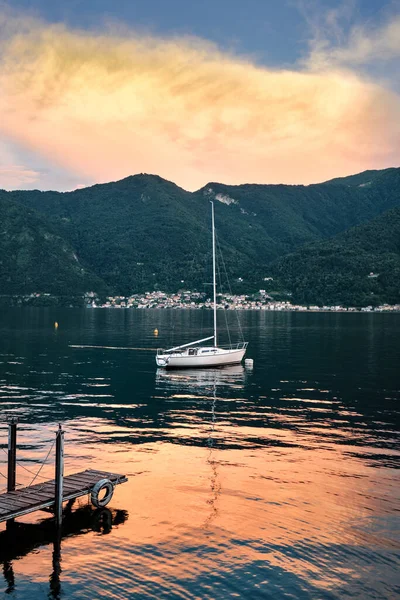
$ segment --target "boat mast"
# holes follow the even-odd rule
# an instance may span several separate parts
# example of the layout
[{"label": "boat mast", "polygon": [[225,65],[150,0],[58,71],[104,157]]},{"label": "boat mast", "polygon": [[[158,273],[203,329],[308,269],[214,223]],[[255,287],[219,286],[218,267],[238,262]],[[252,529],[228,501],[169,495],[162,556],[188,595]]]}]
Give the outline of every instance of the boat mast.
[{"label": "boat mast", "polygon": [[217,346],[217,318],[216,295],[216,257],[215,238],[215,234],[214,211],[214,204],[211,200],[212,210],[212,239],[213,261],[213,303],[214,325],[214,345]]}]

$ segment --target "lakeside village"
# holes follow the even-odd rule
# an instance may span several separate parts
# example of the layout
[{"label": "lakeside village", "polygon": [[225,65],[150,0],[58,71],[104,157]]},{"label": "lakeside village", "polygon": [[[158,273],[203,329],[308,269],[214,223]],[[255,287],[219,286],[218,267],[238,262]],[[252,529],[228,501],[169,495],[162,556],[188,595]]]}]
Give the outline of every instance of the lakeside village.
[{"label": "lakeside village", "polygon": [[[187,291],[183,291],[173,294],[169,294],[159,291],[154,291],[141,294],[134,294],[130,296],[109,296],[104,303],[100,303],[96,292],[89,292],[85,294],[85,305],[89,308],[118,308],[155,309],[213,309],[212,300],[203,293]],[[400,312],[400,304],[393,305],[385,304],[378,306],[369,306],[360,308],[352,307],[344,307],[339,305],[331,306],[303,305],[293,304],[289,301],[276,301],[263,290],[259,290],[257,294],[245,295],[217,294],[217,309],[240,310],[291,311],[321,311],[344,312]]]}]

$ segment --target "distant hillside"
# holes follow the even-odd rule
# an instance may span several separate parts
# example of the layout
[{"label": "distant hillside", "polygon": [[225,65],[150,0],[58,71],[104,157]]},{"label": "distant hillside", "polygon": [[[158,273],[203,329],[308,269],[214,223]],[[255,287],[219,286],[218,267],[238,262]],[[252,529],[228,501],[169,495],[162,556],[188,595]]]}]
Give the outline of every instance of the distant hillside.
[{"label": "distant hillside", "polygon": [[[62,278],[47,276],[47,268],[42,268],[40,277],[32,272],[33,263],[20,261],[13,289],[23,289],[23,281],[32,281],[43,289],[49,286],[67,289],[81,289],[90,281],[94,290],[106,286],[111,292],[124,294],[156,289],[172,291],[183,287],[202,290],[210,280],[210,200],[216,201],[216,226],[227,270],[235,291],[250,291],[264,286],[263,277],[270,275],[270,264],[305,245],[328,239],[369,220],[400,204],[400,169],[389,169],[382,171],[374,171],[317,185],[301,186],[247,184],[233,187],[213,182],[194,193],[190,193],[155,175],[136,175],[117,182],[93,186],[68,193],[31,191],[0,192],[1,202],[28,207],[32,219],[41,216],[40,231],[47,227],[57,239],[52,248],[43,245],[42,250],[47,260],[60,254],[55,248],[69,248],[70,256],[75,254],[79,262],[65,264],[65,285]],[[71,267],[84,270],[74,284]],[[33,251],[21,236],[21,243],[28,257]],[[38,240],[44,237],[38,232]]]},{"label": "distant hillside", "polygon": [[154,288],[171,289],[182,286],[181,281],[188,279],[192,282],[204,279],[204,261],[211,251],[209,228],[209,216],[205,209],[206,201],[200,203],[189,193],[157,176],[137,175],[115,183],[94,186],[69,193],[43,192],[10,192],[13,199],[42,213],[44,217],[49,218],[59,234],[71,244],[83,261],[117,293],[130,293]]},{"label": "distant hillside", "polygon": [[400,206],[364,224],[349,230],[330,240],[306,246],[278,261],[272,267],[274,273],[293,294],[294,301],[305,303],[361,305],[400,302]]},{"label": "distant hillside", "polygon": [[[196,193],[218,199],[228,205],[225,215],[230,213],[240,220],[262,228],[267,248],[264,247],[263,258],[269,261],[273,254],[282,254],[308,242],[333,236],[349,228],[362,223],[393,207],[400,205],[400,168],[376,172],[373,177],[368,177],[369,185],[349,185],[347,181],[353,178],[344,178],[343,184],[336,181],[307,186],[279,185],[261,185],[249,184],[237,186],[229,186],[212,182]],[[365,174],[360,174],[360,181],[366,182]],[[274,244],[267,244],[271,239]]]},{"label": "distant hillside", "polygon": [[344,177],[337,178],[330,180],[325,183],[345,185],[356,187],[362,187],[370,184],[381,177],[385,177],[390,174],[395,172],[399,169],[393,168],[390,168],[382,170],[368,170],[361,173],[356,174]]},{"label": "distant hillside", "polygon": [[80,294],[95,287],[104,291],[105,287],[99,278],[90,273],[83,267],[71,246],[64,240],[58,236],[48,222],[32,210],[0,197],[0,295],[19,294],[28,294],[34,292],[47,292],[60,295],[73,293]]}]

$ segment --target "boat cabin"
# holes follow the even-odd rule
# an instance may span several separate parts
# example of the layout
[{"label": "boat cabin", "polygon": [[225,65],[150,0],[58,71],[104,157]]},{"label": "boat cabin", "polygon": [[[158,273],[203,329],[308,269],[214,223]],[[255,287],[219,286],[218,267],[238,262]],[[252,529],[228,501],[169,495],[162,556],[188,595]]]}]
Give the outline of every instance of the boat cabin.
[{"label": "boat cabin", "polygon": [[189,348],[188,351],[188,355],[191,356],[202,355],[212,353],[216,353],[217,349],[213,347],[208,347],[210,348]]}]

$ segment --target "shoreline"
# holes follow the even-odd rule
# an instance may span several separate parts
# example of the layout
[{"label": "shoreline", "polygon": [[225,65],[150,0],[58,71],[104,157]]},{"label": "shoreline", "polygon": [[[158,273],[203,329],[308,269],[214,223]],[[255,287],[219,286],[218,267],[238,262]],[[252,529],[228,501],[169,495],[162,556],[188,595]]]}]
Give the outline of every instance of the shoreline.
[{"label": "shoreline", "polygon": [[[47,293],[40,293],[8,295],[0,295],[0,308],[15,307],[26,308],[30,307],[85,308],[99,308],[147,310],[151,309],[168,310],[213,310],[213,302],[202,293],[187,291],[170,294],[157,291],[127,296],[109,296],[101,298],[94,292],[89,292],[83,295],[55,295]],[[314,304],[295,304],[286,299],[274,299],[262,289],[261,293],[236,295],[230,294],[218,294],[217,310],[236,311],[291,312],[328,313],[400,313],[400,303],[393,304],[383,303],[374,305],[358,306],[344,306],[340,304],[325,304],[321,306]]]}]

